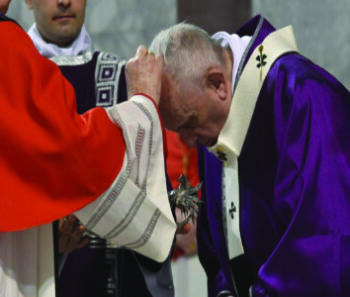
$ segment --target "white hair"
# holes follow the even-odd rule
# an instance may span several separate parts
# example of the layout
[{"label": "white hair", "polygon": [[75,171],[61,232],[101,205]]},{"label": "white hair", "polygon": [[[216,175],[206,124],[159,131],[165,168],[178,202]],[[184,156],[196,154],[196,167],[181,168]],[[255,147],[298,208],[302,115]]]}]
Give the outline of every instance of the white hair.
[{"label": "white hair", "polygon": [[168,71],[172,76],[181,86],[185,86],[192,82],[193,83],[202,89],[203,76],[207,70],[216,65],[224,66],[224,50],[216,41],[211,38],[207,32],[197,26],[185,23],[179,23],[164,30],[158,33],[153,40],[150,46],[150,50],[157,54],[162,54]]}]

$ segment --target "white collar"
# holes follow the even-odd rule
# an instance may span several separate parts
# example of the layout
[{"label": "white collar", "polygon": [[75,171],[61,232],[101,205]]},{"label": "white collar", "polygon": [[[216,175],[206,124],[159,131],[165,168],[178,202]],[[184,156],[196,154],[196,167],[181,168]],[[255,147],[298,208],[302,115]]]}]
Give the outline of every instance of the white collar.
[{"label": "white collar", "polygon": [[52,43],[48,43],[43,40],[38,30],[35,22],[28,31],[28,35],[30,36],[33,41],[35,46],[41,55],[46,56],[44,57],[50,58],[56,56],[77,56],[85,53],[86,52],[91,50],[91,40],[89,35],[84,24],[78,36],[74,41],[69,47],[60,47]]},{"label": "white collar", "polygon": [[243,54],[249,43],[251,39],[251,36],[245,36],[241,37],[236,34],[231,35],[226,32],[223,31],[215,33],[212,37],[213,39],[218,41],[221,45],[221,46],[226,47],[227,45],[231,48],[233,56],[232,80],[232,92],[233,90],[238,70]]}]

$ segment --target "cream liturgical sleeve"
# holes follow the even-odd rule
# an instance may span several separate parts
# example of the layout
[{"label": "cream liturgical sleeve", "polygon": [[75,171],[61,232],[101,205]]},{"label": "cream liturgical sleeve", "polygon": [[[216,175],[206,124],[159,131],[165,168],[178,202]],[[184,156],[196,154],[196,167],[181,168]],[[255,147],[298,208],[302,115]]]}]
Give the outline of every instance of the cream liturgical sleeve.
[{"label": "cream liturgical sleeve", "polygon": [[122,127],[126,148],[126,153],[123,168],[111,187],[97,200],[76,214],[86,227],[93,232],[109,240],[113,245],[130,249],[140,253],[156,261],[161,262],[167,258],[173,241],[176,225],[172,215],[167,194],[164,163],[162,130],[156,108],[150,100],[142,96],[135,96],[130,100],[107,110],[113,122]]}]

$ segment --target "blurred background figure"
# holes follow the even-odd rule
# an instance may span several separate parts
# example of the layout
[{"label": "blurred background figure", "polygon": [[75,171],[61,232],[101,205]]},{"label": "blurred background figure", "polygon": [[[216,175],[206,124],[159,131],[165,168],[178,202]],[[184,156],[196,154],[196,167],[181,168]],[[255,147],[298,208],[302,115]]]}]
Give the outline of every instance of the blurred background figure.
[{"label": "blurred background figure", "polygon": [[[291,24],[294,29],[300,52],[310,58],[316,63],[325,68],[334,75],[348,88],[350,87],[350,68],[347,61],[350,54],[350,45],[348,41],[350,37],[350,7],[347,0],[330,1],[326,0],[313,0],[309,1],[299,0],[292,1],[284,0],[189,0],[185,1],[181,0],[106,0],[102,1],[88,1],[85,24],[90,33],[94,48],[118,54],[127,59],[133,56],[136,47],[140,44],[148,45],[158,31],[179,21],[185,21],[198,25],[210,33],[221,31],[234,32],[255,14],[260,13],[265,16],[278,28]],[[184,243],[180,237],[174,255],[173,268],[175,291],[176,297],[189,297],[206,296],[206,278],[196,255],[196,245],[195,236],[189,234],[187,238],[190,242]],[[194,168],[196,149],[183,146],[177,135],[168,135],[169,151],[176,153],[178,157],[172,155],[168,161],[169,171],[177,173],[183,171],[183,162],[188,158],[190,167]],[[25,6],[24,1],[13,1],[10,8],[8,15],[16,18],[27,31],[33,22],[33,15]],[[191,168],[188,172],[190,178],[197,175]],[[182,147],[185,154],[180,153]],[[186,252],[185,246],[190,247]],[[197,184],[195,179],[192,184]]]}]

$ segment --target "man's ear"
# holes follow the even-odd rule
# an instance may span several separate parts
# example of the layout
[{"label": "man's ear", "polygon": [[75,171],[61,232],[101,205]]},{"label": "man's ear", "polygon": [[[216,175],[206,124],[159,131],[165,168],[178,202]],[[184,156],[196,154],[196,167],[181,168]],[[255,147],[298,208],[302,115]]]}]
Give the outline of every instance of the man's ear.
[{"label": "man's ear", "polygon": [[205,81],[206,87],[210,89],[216,93],[219,99],[224,100],[227,98],[228,94],[228,85],[223,72],[221,70],[217,69],[211,69],[206,73],[205,77]]},{"label": "man's ear", "polygon": [[26,4],[28,9],[31,10],[33,9],[32,0],[24,0]]}]

